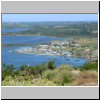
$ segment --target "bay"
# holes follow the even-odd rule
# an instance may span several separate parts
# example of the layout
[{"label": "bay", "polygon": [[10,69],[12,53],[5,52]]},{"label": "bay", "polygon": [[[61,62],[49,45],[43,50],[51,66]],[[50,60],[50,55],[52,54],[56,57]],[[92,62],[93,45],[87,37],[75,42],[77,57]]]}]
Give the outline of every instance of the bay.
[{"label": "bay", "polygon": [[35,44],[48,43],[54,40],[64,40],[64,38],[59,38],[47,36],[3,36],[1,37],[2,43],[3,44]]},{"label": "bay", "polygon": [[[37,65],[48,62],[48,61],[53,60],[55,61],[55,65],[59,67],[61,64],[68,64],[74,66],[72,67],[77,67],[82,65],[86,63],[86,60],[82,58],[75,58],[69,57],[68,56],[69,60],[66,60],[66,57],[60,56],[49,56],[43,55],[29,54],[23,54],[13,53],[9,51],[16,49],[21,47],[11,46],[6,47],[8,46],[3,46],[2,49],[2,64],[4,63],[8,65],[8,64],[12,64],[15,65],[15,66],[18,70],[20,66],[25,64],[33,66],[33,65]],[[76,61],[77,60],[79,61]]]},{"label": "bay", "polygon": [[[8,65],[11,64],[13,64],[18,70],[20,67],[20,66],[25,64],[33,66],[48,62],[48,61],[53,60],[55,61],[55,65],[58,67],[62,64],[68,64],[74,67],[77,67],[82,65],[86,63],[87,62],[86,60],[82,58],[78,58],[68,57],[69,60],[66,60],[66,57],[60,56],[52,56],[31,54],[21,54],[9,52],[15,49],[21,48],[19,47],[21,46],[16,46],[16,45],[14,46],[2,46],[2,64],[4,64],[4,63]],[[55,40],[64,40],[65,38],[49,37],[51,36],[2,36],[2,44],[41,44],[48,43]],[[66,38],[67,39],[67,40],[70,38]]]}]

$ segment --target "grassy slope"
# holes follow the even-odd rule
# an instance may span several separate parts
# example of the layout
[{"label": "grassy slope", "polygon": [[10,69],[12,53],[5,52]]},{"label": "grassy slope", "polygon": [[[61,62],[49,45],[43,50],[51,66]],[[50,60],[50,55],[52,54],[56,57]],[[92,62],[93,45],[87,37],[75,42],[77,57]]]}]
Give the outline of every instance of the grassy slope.
[{"label": "grassy slope", "polygon": [[2,85],[5,86],[86,86],[84,85],[89,86],[96,86],[98,83],[98,77],[97,60],[96,62],[87,64],[84,66],[79,67],[81,68],[72,68],[71,66],[67,65],[62,65],[58,68],[55,68],[54,63],[55,62],[49,62],[46,64],[37,66],[29,67],[25,65],[23,65],[19,71],[10,71],[14,68],[12,66],[11,69],[8,65],[9,68],[7,70],[3,70],[3,78]]}]

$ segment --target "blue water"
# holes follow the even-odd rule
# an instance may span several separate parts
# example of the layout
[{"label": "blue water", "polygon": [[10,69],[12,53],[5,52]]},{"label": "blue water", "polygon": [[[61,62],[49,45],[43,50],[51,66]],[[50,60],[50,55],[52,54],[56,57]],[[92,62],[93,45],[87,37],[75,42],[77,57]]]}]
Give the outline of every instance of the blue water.
[{"label": "blue water", "polygon": [[[82,58],[75,58],[69,57],[69,60],[66,60],[66,58],[61,56],[47,56],[43,55],[27,54],[21,54],[9,52],[9,51],[20,48],[21,47],[15,46],[2,46],[2,65],[3,63],[7,64],[11,64],[16,65],[14,66],[18,69],[21,65],[25,64],[32,65],[37,65],[50,61],[48,60],[53,60],[55,61],[55,65],[58,66],[60,66],[62,64],[68,64],[73,66],[76,67],[80,66],[86,63],[86,60]],[[53,40],[60,39],[58,38],[43,36],[2,36],[2,43],[9,44],[7,43],[11,44],[22,43],[20,44],[26,43],[24,44],[28,43],[32,43],[35,44],[49,42]],[[77,59],[79,59],[79,61],[74,61]]]},{"label": "blue water", "polygon": [[23,31],[28,30],[28,28],[11,28],[13,29],[9,28],[8,29],[6,28],[2,28],[2,34],[9,32],[11,33],[15,33]]},{"label": "blue water", "polygon": [[1,40],[2,38],[2,44],[36,44],[47,43],[54,40],[63,40],[63,38],[59,38],[47,36],[2,36]]},{"label": "blue water", "polygon": [[[75,58],[69,57],[69,60],[66,60],[66,58],[61,56],[48,56],[42,55],[28,54],[21,54],[9,52],[10,51],[18,48],[20,47],[10,46],[9,47],[3,46],[2,49],[2,63],[8,64],[12,64],[16,66],[17,70],[21,65],[25,64],[32,65],[38,65],[49,61],[50,60],[54,60],[55,61],[55,65],[58,66],[60,66],[62,64],[68,64],[73,66],[76,67],[83,65],[86,61],[87,60],[80,58],[82,59],[78,58]],[[79,59],[79,61],[74,61],[77,59]]]}]

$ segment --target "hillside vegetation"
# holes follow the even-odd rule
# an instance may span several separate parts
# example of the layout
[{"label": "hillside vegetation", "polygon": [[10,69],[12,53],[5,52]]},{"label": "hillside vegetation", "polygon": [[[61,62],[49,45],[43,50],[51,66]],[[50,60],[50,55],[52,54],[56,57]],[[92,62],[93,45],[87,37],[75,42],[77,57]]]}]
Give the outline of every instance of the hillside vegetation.
[{"label": "hillside vegetation", "polygon": [[15,28],[27,28],[28,30],[23,31],[16,33],[17,32],[11,33],[12,32],[3,33],[4,36],[4,34],[9,35],[40,35],[55,36],[62,37],[70,35],[88,35],[97,36],[98,34],[98,23],[96,22],[79,22],[75,21],[77,22],[22,22],[16,23],[18,22],[12,23],[8,22],[2,23],[2,28],[8,29]]},{"label": "hillside vegetation", "polygon": [[50,62],[46,63],[36,66],[32,66],[22,65],[19,70],[16,70],[14,66],[12,65],[7,65],[3,64],[2,81],[2,86],[97,86],[98,84],[98,61],[90,62],[84,65],[77,68],[71,67],[73,66],[65,65],[61,65],[60,67],[56,67],[54,63],[54,61],[48,61]]}]

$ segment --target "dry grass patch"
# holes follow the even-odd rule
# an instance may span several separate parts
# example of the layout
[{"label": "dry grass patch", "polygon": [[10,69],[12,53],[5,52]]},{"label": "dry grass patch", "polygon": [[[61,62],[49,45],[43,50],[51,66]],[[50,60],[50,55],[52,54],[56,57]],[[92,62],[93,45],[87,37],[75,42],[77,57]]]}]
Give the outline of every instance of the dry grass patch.
[{"label": "dry grass patch", "polygon": [[98,72],[96,71],[85,71],[81,72],[77,77],[75,77],[73,82],[77,85],[80,86],[80,85],[83,86],[97,86],[98,84]]},{"label": "dry grass patch", "polygon": [[[97,38],[81,38],[80,40],[80,44],[83,46],[92,46],[96,44],[98,40]],[[91,40],[92,40],[92,41],[91,42]]]}]

